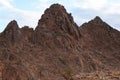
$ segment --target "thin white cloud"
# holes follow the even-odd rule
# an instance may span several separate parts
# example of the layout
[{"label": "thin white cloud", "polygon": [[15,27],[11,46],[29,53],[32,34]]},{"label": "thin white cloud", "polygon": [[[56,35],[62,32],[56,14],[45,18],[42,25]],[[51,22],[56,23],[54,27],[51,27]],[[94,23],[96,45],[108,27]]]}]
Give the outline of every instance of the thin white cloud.
[{"label": "thin white cloud", "polygon": [[[104,17],[109,23],[110,21],[111,20],[107,19],[108,15],[109,16],[113,17],[113,15],[120,15],[120,9],[119,11],[120,5],[120,0],[35,0],[35,1],[33,0],[33,4],[31,5],[32,7],[37,9],[37,11],[33,11],[20,9],[17,8],[12,5],[12,2],[14,2],[14,0],[0,0],[0,14],[1,14],[3,9],[7,11],[9,11],[9,15],[11,15],[11,17],[7,18],[7,21],[11,19],[17,19],[17,20],[20,24],[21,26],[26,25],[34,27],[37,25],[38,19],[40,19],[41,14],[43,13],[45,9],[49,7],[51,4],[56,3],[60,3],[66,7],[69,12],[74,13],[73,16],[76,22],[79,24],[83,23],[91,19],[92,18],[87,17],[87,18],[83,17],[84,15],[87,16],[89,15],[89,10],[90,11],[94,12],[93,13],[92,15],[90,12],[90,15],[95,16],[97,15],[100,16]],[[120,22],[114,23],[116,22],[111,22],[113,25],[116,24],[120,24]],[[79,11],[81,10],[87,11],[85,12],[87,13],[86,15],[84,13],[84,12]],[[119,20],[119,16],[116,20],[113,21]],[[78,11],[75,11],[76,8]],[[81,18],[81,13],[82,15],[82,16]],[[29,2],[28,3],[29,5]]]},{"label": "thin white cloud", "polygon": [[[13,14],[17,16],[18,15],[19,15],[20,23],[26,25],[30,26],[35,28],[37,24],[38,18],[40,18],[40,16],[42,13],[41,12],[33,11],[27,11],[18,9],[14,9],[13,8],[12,13],[15,13]],[[22,24],[22,26],[23,26],[23,25]]]},{"label": "thin white cloud", "polygon": [[112,3],[107,4],[107,6],[109,6],[105,11],[105,13],[110,14],[120,14],[120,9],[119,11],[120,5],[120,1],[115,3],[114,2]]},{"label": "thin white cloud", "polygon": [[48,0],[38,0],[43,3],[44,3],[48,2]]},{"label": "thin white cloud", "polygon": [[95,0],[73,0],[75,1],[72,0],[71,3],[73,4],[70,4],[74,7],[88,10],[93,10],[97,11],[101,13],[110,14],[120,14],[120,9],[119,11],[120,5],[120,0],[113,1],[109,0],[99,0],[101,1]]},{"label": "thin white cloud", "polygon": [[0,4],[5,7],[8,8],[13,8],[13,6],[9,3],[13,0],[0,0]]},{"label": "thin white cloud", "polygon": [[[118,27],[120,24],[120,18],[119,20],[120,14],[120,9],[119,11],[120,5],[120,0],[70,0],[71,2],[71,6],[75,8],[72,10],[75,14],[74,16],[75,16],[75,15],[79,17],[74,17],[75,19],[76,22],[80,22],[78,21],[79,19],[81,23],[82,21],[81,22],[82,18],[80,17],[86,16],[86,15],[89,16],[94,16],[92,17],[96,16],[100,16],[109,24],[115,28],[119,29],[120,31],[120,27]],[[83,17],[83,21],[87,20],[85,21],[87,21],[91,19],[90,17],[85,19]],[[79,13],[77,12],[78,11],[74,12],[74,9],[76,9],[80,12]],[[81,12],[81,10],[85,11],[87,14],[85,15],[84,12]],[[79,15],[83,14],[82,15],[82,16]],[[92,12],[93,14],[90,13]],[[112,23],[111,21],[112,19]],[[113,18],[114,17],[116,18]]]},{"label": "thin white cloud", "polygon": [[75,1],[72,0],[72,6],[79,8],[86,9],[100,10],[104,7],[107,2],[107,0],[99,0],[101,1],[95,0],[73,0]]},{"label": "thin white cloud", "polygon": [[[11,0],[0,0],[0,4],[3,5],[1,6],[5,8],[3,9],[10,12],[8,13],[11,13],[11,15],[10,19],[8,18],[6,19],[9,19],[9,20],[12,19],[19,19],[19,23],[26,25],[27,25],[31,26],[35,28],[36,27],[35,24],[37,25],[38,18],[40,17],[41,12],[37,11],[29,11],[16,8],[11,4]],[[23,25],[22,24],[22,26],[23,26]],[[10,14],[9,14],[9,15],[10,15]]]}]

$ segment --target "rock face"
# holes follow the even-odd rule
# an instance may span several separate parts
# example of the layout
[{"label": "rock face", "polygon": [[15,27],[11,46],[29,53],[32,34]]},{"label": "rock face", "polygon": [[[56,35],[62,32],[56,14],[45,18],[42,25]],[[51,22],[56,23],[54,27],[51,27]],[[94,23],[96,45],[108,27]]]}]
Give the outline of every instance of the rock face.
[{"label": "rock face", "polygon": [[78,27],[74,21],[71,15],[67,13],[67,12],[63,6],[59,4],[53,4],[47,9],[45,11],[38,23],[38,24],[34,31],[33,29],[28,27],[29,26],[24,26],[23,28],[19,28],[17,22],[14,20],[10,22],[6,28],[0,35],[0,80],[80,80],[78,79],[74,79],[74,74],[76,77],[76,75],[81,73],[103,71],[116,70],[120,71],[120,32],[114,29],[106,23],[99,17],[98,16],[96,17],[92,20],[87,23],[84,23],[82,26]]},{"label": "rock face", "polygon": [[24,41],[25,42],[29,42],[33,41],[33,37],[32,37],[34,33],[34,32],[33,28],[29,28],[29,26],[25,26],[21,28],[22,38]]},{"label": "rock face", "polygon": [[78,39],[80,38],[80,33],[78,27],[75,22],[74,22],[72,17],[71,14],[68,14],[64,7],[62,5],[56,4],[52,4],[54,5],[50,6],[50,8],[46,9],[44,13],[38,23],[38,26],[36,27],[34,35],[35,35],[34,38],[34,43],[37,44],[38,44],[44,47],[54,48],[59,47],[68,49],[69,48],[70,48],[76,44],[77,44]]},{"label": "rock face", "polygon": [[36,29],[36,31],[40,31],[38,30],[42,28],[44,29],[48,29],[52,31],[59,31],[70,34],[71,35],[78,39],[80,37],[80,33],[79,32],[78,27],[74,21],[73,20],[73,16],[72,18],[71,13],[68,14],[64,7],[65,6],[63,6],[59,4],[52,4],[54,5],[50,6],[50,8],[46,9],[43,15],[42,14],[42,18],[39,20],[38,25]]},{"label": "rock face", "polygon": [[102,21],[103,20],[99,18],[101,17],[96,16],[98,17],[96,17],[92,20],[87,23],[83,24],[79,29],[84,38],[84,40],[87,41],[86,43],[85,41],[85,46],[86,44],[87,46],[87,42],[88,42],[91,46],[90,47],[94,46],[93,47],[101,49],[105,49],[107,47],[112,46],[114,46],[110,48],[115,48],[112,50],[117,49],[118,51],[120,44],[119,45],[120,37],[119,31],[118,31],[114,29],[106,23]]},{"label": "rock face", "polygon": [[20,29],[16,21],[14,20],[12,21],[8,24],[6,28],[1,35],[2,36],[5,38],[6,42],[13,43],[18,42],[20,38],[21,34]]},{"label": "rock face", "polygon": [[[120,53],[119,55],[120,51],[119,53],[120,45],[120,32],[114,29],[106,23],[104,21],[103,22],[101,18],[97,16],[98,17],[96,17],[92,20],[87,23],[85,23],[81,26],[79,28],[80,31],[82,36],[79,42],[80,42],[79,44],[83,45],[80,47],[86,50],[85,53],[86,51],[85,55],[86,53],[88,54],[84,56],[86,56],[91,60],[96,60],[95,62],[97,61],[97,65],[96,66],[94,65],[95,66],[93,67],[98,69],[101,65],[102,68],[120,68],[116,66],[119,66],[118,61],[119,63],[120,55],[119,57]],[[96,63],[93,62],[93,64],[96,64]]]}]

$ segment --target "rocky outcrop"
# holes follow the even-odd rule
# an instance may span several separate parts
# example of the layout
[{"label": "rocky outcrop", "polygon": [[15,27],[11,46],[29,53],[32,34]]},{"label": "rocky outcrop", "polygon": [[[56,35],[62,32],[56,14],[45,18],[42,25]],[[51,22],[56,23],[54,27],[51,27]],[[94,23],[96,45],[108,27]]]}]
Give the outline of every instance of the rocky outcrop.
[{"label": "rocky outcrop", "polygon": [[119,45],[120,37],[119,31],[118,31],[114,29],[109,25],[103,21],[102,20],[101,18],[97,16],[98,17],[96,17],[92,20],[87,23],[84,23],[79,29],[83,37],[83,40],[86,41],[82,43],[86,43],[84,45],[91,47],[93,47],[101,49],[101,48],[103,49],[110,46],[115,46],[112,48],[117,49],[119,49],[120,43]]},{"label": "rocky outcrop", "polygon": [[5,41],[6,44],[7,42],[7,45],[12,44],[13,45],[15,43],[19,42],[21,38],[21,32],[19,27],[16,21],[14,20],[10,22],[5,29],[1,34],[2,39],[6,40]]},{"label": "rocky outcrop", "polygon": [[57,47],[55,46],[64,47],[69,47],[70,45],[74,45],[71,43],[73,43],[80,38],[80,33],[78,27],[75,22],[74,22],[72,17],[71,14],[68,14],[64,7],[62,5],[58,4],[53,4],[53,5],[49,7],[51,8],[46,9],[44,13],[38,23],[38,25],[35,30],[35,43],[39,44],[43,46],[47,45],[48,47],[48,45],[52,47]]},{"label": "rocky outcrop", "polygon": [[[15,20],[11,21],[7,26],[5,30],[1,33],[0,34],[0,80],[72,80],[79,78],[86,76],[85,79],[92,75],[88,74],[88,76],[86,73],[109,71],[115,70],[120,71],[120,32],[114,29],[109,25],[103,21],[100,17],[96,17],[92,20],[87,23],[84,23],[82,26],[78,27],[74,21],[71,15],[72,14],[67,13],[67,12],[63,6],[59,4],[53,4],[50,8],[46,9],[44,13],[38,23],[38,24],[34,31],[33,29],[26,26],[20,28]],[[99,77],[98,73],[93,75]],[[81,76],[81,73],[86,75]],[[78,74],[77,78],[76,77],[77,73]],[[107,72],[105,75],[106,76]]]},{"label": "rocky outcrop", "polygon": [[22,37],[25,43],[26,42],[32,42],[33,40],[33,36],[34,32],[33,28],[29,28],[29,26],[25,26],[21,28]]},{"label": "rocky outcrop", "polygon": [[[89,64],[90,65],[91,64],[92,65],[93,64],[95,69],[96,68],[99,69],[100,65],[102,69],[110,69],[114,68],[118,69],[120,67],[117,67],[119,62],[120,56],[119,57],[120,49],[119,51],[120,47],[120,32],[114,29],[106,23],[99,17],[98,16],[96,17],[92,20],[87,23],[85,23],[81,26],[80,27],[79,29],[81,33],[81,37],[82,36],[79,42],[80,42],[82,50],[85,50],[84,56],[85,56],[87,57],[83,59],[89,59],[90,62],[90,63],[85,62],[84,64],[87,66],[87,63],[90,68]],[[95,65],[94,61],[91,62],[90,60],[95,60],[93,59],[97,60],[95,62],[97,62],[97,65]]]},{"label": "rocky outcrop", "polygon": [[73,36],[77,39],[80,37],[80,33],[78,29],[78,27],[74,21],[73,22],[73,18],[70,12],[69,14],[68,14],[65,8],[63,8],[65,7],[59,4],[54,4],[49,7],[51,8],[46,9],[43,15],[42,14],[42,18],[39,20],[38,25],[36,29],[37,32],[39,29],[45,28],[43,29],[48,29],[54,32],[55,31],[60,31],[66,33],[67,33]]}]

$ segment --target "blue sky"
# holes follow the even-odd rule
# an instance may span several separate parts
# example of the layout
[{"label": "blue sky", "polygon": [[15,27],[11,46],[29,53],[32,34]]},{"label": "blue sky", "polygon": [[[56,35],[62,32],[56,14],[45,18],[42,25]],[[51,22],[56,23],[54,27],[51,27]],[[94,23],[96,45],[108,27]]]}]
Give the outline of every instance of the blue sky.
[{"label": "blue sky", "polygon": [[46,8],[48,8],[51,4],[55,3],[59,3],[65,6],[65,7],[69,13],[72,13],[72,15],[74,18],[74,20],[79,26],[83,24],[81,23],[87,22],[92,19],[96,16],[100,16],[103,20],[113,27],[119,30],[120,32],[120,0],[0,0],[0,32],[2,32],[10,21],[13,20],[17,20],[19,27],[23,27],[23,26],[27,25],[34,28],[37,26],[38,21]]}]

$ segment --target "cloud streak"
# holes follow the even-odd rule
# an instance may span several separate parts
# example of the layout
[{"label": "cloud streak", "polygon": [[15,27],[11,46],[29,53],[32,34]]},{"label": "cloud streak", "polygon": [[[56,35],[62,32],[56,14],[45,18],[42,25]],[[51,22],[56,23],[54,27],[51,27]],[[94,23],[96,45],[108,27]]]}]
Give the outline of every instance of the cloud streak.
[{"label": "cloud streak", "polygon": [[12,15],[9,17],[8,15],[7,19],[9,20],[16,19],[21,23],[19,24],[23,24],[21,26],[25,25],[29,25],[30,26],[35,27],[35,24],[38,25],[36,24],[38,20],[38,16],[41,17],[38,15],[42,13],[38,11],[29,11],[16,8],[11,4],[11,0],[0,0],[0,2],[1,6],[5,9],[3,10],[9,13],[8,14]]},{"label": "cloud streak", "polygon": [[[13,19],[16,19],[19,23],[20,27],[21,26],[27,25],[35,28],[37,24],[38,19],[40,19],[40,17],[43,13],[45,9],[49,7],[51,4],[55,3],[59,3],[63,5],[64,5],[68,12],[71,12],[74,18],[77,23],[77,24],[81,25],[83,22],[87,22],[88,21],[96,16],[98,16],[103,17],[101,18],[110,24],[110,25],[115,26],[117,27],[114,27],[120,30],[120,27],[118,27],[120,24],[119,20],[120,14],[120,9],[119,11],[120,5],[120,1],[118,0],[115,1],[111,0],[99,0],[101,1],[95,0],[66,0],[68,1],[64,0],[31,0],[34,3],[30,5],[35,9],[30,10],[26,10],[19,8],[18,8],[11,3],[13,3],[18,0],[0,0],[0,8],[1,6],[0,13],[0,21],[4,23],[2,26],[5,27],[5,26],[8,22],[9,21]],[[28,4],[30,4],[29,1],[29,0],[28,0]],[[109,20],[112,19],[113,21]],[[21,5],[23,6],[22,3]],[[8,13],[7,15],[5,14]],[[3,17],[4,16],[6,17]]]},{"label": "cloud streak", "polygon": [[13,0],[0,0],[0,4],[6,8],[10,8],[9,9],[14,7],[9,3]]}]

